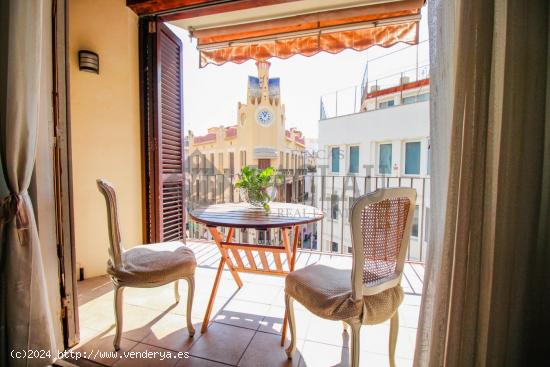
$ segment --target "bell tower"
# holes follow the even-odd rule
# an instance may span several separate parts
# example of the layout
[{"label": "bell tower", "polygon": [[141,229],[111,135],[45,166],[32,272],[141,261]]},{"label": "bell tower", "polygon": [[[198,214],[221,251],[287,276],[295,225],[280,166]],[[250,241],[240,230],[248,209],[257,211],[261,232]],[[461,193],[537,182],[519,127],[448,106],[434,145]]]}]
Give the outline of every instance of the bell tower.
[{"label": "bell tower", "polygon": [[256,64],[258,72],[258,77],[260,86],[261,104],[267,104],[269,101],[269,71],[270,63],[266,61],[257,61]]}]

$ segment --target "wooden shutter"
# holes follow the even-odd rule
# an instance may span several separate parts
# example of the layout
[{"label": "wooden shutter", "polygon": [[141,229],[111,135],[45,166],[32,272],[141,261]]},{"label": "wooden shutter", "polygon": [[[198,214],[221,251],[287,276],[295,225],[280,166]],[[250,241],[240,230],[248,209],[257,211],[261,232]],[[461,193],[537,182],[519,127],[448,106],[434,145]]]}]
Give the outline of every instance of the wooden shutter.
[{"label": "wooden shutter", "polygon": [[182,45],[178,37],[163,24],[158,22],[157,27],[156,58],[157,74],[156,107],[157,111],[155,123],[156,150],[155,159],[155,183],[157,196],[155,208],[157,211],[156,222],[158,241],[185,240],[185,197],[184,174],[184,143],[183,110],[182,52]]}]

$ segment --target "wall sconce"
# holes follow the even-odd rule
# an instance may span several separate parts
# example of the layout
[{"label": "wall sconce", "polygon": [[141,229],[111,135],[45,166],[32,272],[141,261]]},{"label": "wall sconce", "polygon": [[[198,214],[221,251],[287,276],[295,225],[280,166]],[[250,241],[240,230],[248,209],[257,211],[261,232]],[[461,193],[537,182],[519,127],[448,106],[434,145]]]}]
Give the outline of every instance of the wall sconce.
[{"label": "wall sconce", "polygon": [[81,50],[78,52],[79,58],[79,68],[80,70],[99,74],[99,58],[98,54],[91,51],[85,50]]}]

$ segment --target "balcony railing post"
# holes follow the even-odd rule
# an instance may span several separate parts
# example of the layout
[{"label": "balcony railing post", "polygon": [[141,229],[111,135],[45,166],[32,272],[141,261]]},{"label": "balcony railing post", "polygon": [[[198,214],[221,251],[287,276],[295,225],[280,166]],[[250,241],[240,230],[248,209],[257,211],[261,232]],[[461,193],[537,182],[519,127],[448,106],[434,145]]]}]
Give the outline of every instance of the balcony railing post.
[{"label": "balcony railing post", "polygon": [[343,248],[344,246],[344,231],[345,211],[345,204],[346,184],[347,176],[342,176],[342,197],[341,216],[341,220],[340,241],[340,253],[343,254],[344,252]]},{"label": "balcony railing post", "polygon": [[335,94],[335,117],[338,117],[338,91],[336,91]]},{"label": "balcony railing post", "polygon": [[426,220],[425,213],[425,183],[426,178],[422,178],[422,190],[421,209],[421,213],[420,218],[422,218],[421,221],[421,228],[419,228],[420,233],[419,236],[419,261],[423,261],[423,250],[424,236],[424,232],[426,228],[425,221]]},{"label": "balcony railing post", "polygon": [[403,72],[401,72],[400,77],[400,103],[398,104],[402,105],[403,103],[403,91],[404,77]]},{"label": "balcony railing post", "polygon": [[[321,184],[321,196],[320,194],[321,202],[321,210],[323,213],[325,212],[324,207],[326,192],[325,178],[326,176],[322,175],[324,176],[320,176]],[[326,215],[325,218],[321,220],[321,234],[318,243],[319,250],[323,251],[322,250],[323,243],[324,237],[324,224],[326,219]]]},{"label": "balcony railing post", "polygon": [[356,113],[358,109],[357,108],[357,84],[354,89],[354,107],[353,112]]}]

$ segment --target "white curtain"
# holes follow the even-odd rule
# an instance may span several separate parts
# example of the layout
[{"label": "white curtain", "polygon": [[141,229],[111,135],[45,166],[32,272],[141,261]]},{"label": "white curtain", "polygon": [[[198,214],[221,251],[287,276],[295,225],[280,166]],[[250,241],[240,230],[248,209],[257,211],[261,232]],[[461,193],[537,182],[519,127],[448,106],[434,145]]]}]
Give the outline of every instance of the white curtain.
[{"label": "white curtain", "polygon": [[548,337],[542,337],[538,331],[548,332],[550,285],[549,213],[550,179],[550,74],[549,2],[545,0],[522,1],[518,0],[431,0],[429,4],[429,16],[431,72],[431,138],[433,148],[431,200],[432,223],[415,357],[415,366],[499,366],[538,365],[537,359],[548,352]]},{"label": "white curtain", "polygon": [[[41,366],[49,364],[54,358],[57,350],[44,273],[41,251],[32,204],[28,192],[35,160],[39,114],[40,89],[42,54],[42,35],[45,17],[50,16],[50,9],[40,1],[12,1],[2,1],[2,54],[0,68],[2,93],[0,103],[0,134],[2,166],[1,194],[9,193],[2,200],[1,233],[2,245],[0,254],[1,274],[1,326],[0,365],[19,366]],[[43,358],[31,358],[26,354],[27,350],[50,351],[43,354]]]}]

